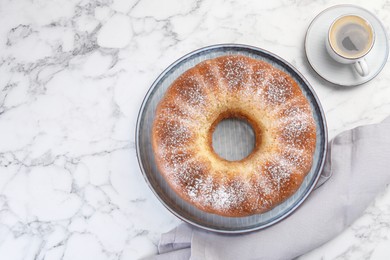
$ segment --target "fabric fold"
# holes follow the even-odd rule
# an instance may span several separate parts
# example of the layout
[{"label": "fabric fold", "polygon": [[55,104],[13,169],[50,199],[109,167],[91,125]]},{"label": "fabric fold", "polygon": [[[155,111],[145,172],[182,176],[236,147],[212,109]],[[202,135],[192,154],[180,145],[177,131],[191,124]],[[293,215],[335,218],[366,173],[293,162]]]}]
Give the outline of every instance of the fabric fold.
[{"label": "fabric fold", "polygon": [[192,229],[193,228],[188,225],[179,225],[179,226],[171,231],[164,234],[162,234],[161,238],[158,245],[158,250],[159,254],[161,254],[173,251],[182,249],[189,248],[191,244],[192,235],[193,231]]}]

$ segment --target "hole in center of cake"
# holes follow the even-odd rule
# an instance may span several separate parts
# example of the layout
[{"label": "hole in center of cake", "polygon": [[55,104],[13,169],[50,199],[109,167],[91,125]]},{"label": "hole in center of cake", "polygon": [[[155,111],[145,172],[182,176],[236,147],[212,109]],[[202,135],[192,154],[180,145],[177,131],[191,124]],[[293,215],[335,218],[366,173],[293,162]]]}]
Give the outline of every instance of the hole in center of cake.
[{"label": "hole in center of cake", "polygon": [[245,120],[236,118],[225,118],[217,123],[217,124],[212,135],[212,145],[214,152],[224,159],[230,161],[237,161],[241,160],[245,158],[252,153],[256,145],[256,141],[255,132],[253,128],[250,123]]}]

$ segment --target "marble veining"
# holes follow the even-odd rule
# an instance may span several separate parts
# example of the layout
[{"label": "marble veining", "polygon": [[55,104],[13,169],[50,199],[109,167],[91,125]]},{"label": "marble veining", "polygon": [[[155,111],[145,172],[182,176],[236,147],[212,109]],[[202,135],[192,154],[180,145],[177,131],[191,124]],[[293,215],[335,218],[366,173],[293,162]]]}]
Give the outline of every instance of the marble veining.
[{"label": "marble veining", "polygon": [[[306,61],[303,44],[306,29],[316,14],[327,7],[337,4],[336,0],[313,1],[303,0],[250,1],[173,0],[165,1],[143,0],[52,0],[0,0],[0,257],[6,259],[136,259],[156,253],[156,247],[160,235],[181,222],[163,207],[148,188],[139,170],[135,153],[134,132],[139,107],[148,88],[161,71],[173,61],[192,50],[211,44],[224,43],[238,43],[254,45],[275,53],[293,64],[312,84],[322,103],[327,117],[330,137],[355,126],[378,122],[390,115],[390,68],[388,64],[377,78],[362,86],[346,88],[331,85],[315,74]],[[307,254],[303,259],[390,259],[390,191],[386,191],[369,207],[364,215],[342,234],[322,247]],[[386,0],[370,1],[357,0],[344,2],[361,5],[376,14],[389,32],[390,16],[390,2]]]}]

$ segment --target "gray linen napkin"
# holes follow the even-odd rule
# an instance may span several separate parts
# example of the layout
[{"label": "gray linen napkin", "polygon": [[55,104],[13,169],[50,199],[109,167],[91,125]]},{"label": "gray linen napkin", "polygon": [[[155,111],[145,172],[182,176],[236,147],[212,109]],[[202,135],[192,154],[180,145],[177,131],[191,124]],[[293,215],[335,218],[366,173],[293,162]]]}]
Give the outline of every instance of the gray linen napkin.
[{"label": "gray linen napkin", "polygon": [[297,257],[320,246],[340,233],[362,214],[365,209],[375,197],[377,193],[383,190],[390,182],[390,116],[379,124],[359,127],[345,132],[334,138],[330,143],[330,148],[324,172],[327,176],[330,172],[334,175],[327,183],[314,191],[297,211],[286,219],[264,230],[242,235],[225,235],[204,231],[185,224],[181,225],[169,232],[162,235],[158,249],[160,254],[151,258],[161,260],[170,259],[190,259],[194,260],[203,259],[289,259]]}]

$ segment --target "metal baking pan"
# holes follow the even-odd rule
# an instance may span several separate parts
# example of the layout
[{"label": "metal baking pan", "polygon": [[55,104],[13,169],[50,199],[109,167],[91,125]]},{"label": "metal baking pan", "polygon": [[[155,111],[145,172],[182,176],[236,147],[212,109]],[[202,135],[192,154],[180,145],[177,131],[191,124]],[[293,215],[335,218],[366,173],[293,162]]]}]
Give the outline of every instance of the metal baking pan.
[{"label": "metal baking pan", "polygon": [[[321,174],[326,155],[327,145],[327,128],[324,113],[317,97],[307,80],[289,63],[277,56],[265,50],[251,46],[235,44],[223,44],[205,47],[192,52],[182,57],[164,70],[151,86],[144,99],[139,112],[136,129],[136,149],[139,165],[145,179],[151,189],[164,206],[175,215],[184,221],[201,228],[211,231],[226,233],[243,233],[266,228],[282,220],[294,212],[304,201],[314,188]],[[287,200],[268,212],[245,217],[224,217],[204,212],[181,199],[176,193],[172,191],[156,167],[151,142],[151,129],[156,107],[167,89],[175,79],[188,69],[205,60],[230,54],[238,54],[265,61],[290,75],[298,84],[310,103],[316,123],[317,137],[312,169],[306,177],[297,192]],[[233,146],[228,149],[238,149]]]}]

